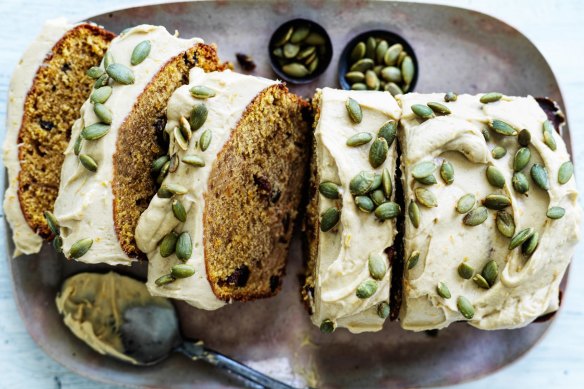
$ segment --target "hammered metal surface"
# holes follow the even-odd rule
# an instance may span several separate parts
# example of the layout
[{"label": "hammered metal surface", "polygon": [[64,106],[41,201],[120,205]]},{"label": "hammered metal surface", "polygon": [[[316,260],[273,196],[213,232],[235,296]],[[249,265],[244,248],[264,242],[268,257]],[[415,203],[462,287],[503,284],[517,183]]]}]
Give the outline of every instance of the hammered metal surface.
[{"label": "hammered metal surface", "polygon": [[[160,24],[180,32],[182,37],[201,36],[208,42],[217,42],[221,58],[235,62],[236,51],[254,56],[257,66],[254,74],[274,78],[268,59],[267,43],[273,30],[287,20],[298,17],[315,20],[328,30],[334,45],[333,59],[327,71],[312,83],[290,89],[309,98],[317,87],[328,86],[337,87],[337,60],[346,43],[358,33],[372,29],[386,29],[402,35],[415,48],[420,66],[416,90],[420,92],[450,91],[476,93],[495,90],[511,95],[547,96],[564,106],[558,85],[546,61],[532,44],[515,29],[489,16],[463,9],[426,4],[356,1],[330,2],[309,0],[305,1],[251,2],[209,2],[175,3],[127,9],[94,17],[90,20],[117,32],[131,25],[142,23]],[[424,387],[457,383],[490,373],[512,362],[531,348],[544,333],[552,322],[535,323],[519,330],[485,332],[460,323],[432,335],[402,331],[397,323],[387,323],[380,333],[355,335],[340,330],[331,335],[323,335],[312,325],[300,301],[298,276],[302,266],[300,240],[297,235],[293,242],[282,292],[275,298],[243,304],[234,304],[218,311],[206,312],[178,303],[183,331],[189,337],[204,339],[209,346],[270,373],[281,379],[290,379],[290,370],[297,374],[296,385],[306,378],[308,383],[322,387]],[[32,337],[54,359],[80,374],[98,380],[131,386],[184,388],[202,386],[208,388],[229,386],[237,384],[205,365],[176,355],[159,366],[144,368],[129,366],[96,354],[71,334],[63,324],[55,308],[54,298],[62,280],[69,275],[82,271],[105,271],[107,266],[90,266],[64,260],[46,246],[40,254],[10,261],[17,304]],[[140,264],[116,271],[144,278],[146,265]],[[12,253],[13,247],[8,234],[8,251]],[[566,126],[563,136],[569,141],[569,133]]]}]

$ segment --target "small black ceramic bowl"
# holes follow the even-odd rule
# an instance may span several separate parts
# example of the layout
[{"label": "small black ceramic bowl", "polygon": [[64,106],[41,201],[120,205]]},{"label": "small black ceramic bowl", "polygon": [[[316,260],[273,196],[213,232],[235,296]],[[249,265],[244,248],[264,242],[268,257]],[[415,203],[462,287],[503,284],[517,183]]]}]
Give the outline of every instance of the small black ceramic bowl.
[{"label": "small black ceramic bowl", "polygon": [[[272,68],[279,78],[294,84],[305,84],[310,82],[317,78],[326,70],[330,63],[332,58],[333,52],[332,44],[329,36],[323,27],[312,21],[300,18],[288,21],[278,27],[271,37],[269,43],[268,50]],[[283,52],[285,44],[295,45],[299,47],[298,53],[290,58],[285,58]],[[297,66],[295,70],[298,70],[298,76],[292,75],[290,70],[285,71],[284,65],[296,64],[304,67]],[[314,52],[316,58],[310,61],[312,54],[302,59],[303,51],[306,53],[312,51],[311,47],[315,47]],[[276,49],[282,49],[281,58],[275,54]],[[303,34],[302,30],[306,31],[307,28],[310,32],[302,39]],[[303,74],[311,68],[311,63],[314,68],[312,72]],[[312,64],[316,59],[317,65]],[[287,53],[294,53],[293,49]]]},{"label": "small black ceramic bowl", "polygon": [[370,30],[358,35],[350,41],[345,47],[339,59],[338,74],[339,83],[343,89],[350,90],[351,86],[345,78],[345,74],[348,72],[351,65],[350,60],[351,53],[355,46],[360,42],[366,43],[368,38],[371,37],[387,41],[389,47],[397,43],[401,44],[403,46],[403,50],[411,57],[415,71],[407,93],[413,91],[416,85],[420,68],[414,50],[406,40],[399,35],[386,30]]}]

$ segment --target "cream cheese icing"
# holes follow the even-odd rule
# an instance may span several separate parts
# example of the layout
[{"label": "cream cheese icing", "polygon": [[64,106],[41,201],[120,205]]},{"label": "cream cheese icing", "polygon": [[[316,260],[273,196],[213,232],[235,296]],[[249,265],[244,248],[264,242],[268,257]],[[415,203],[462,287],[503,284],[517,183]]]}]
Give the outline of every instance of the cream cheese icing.
[{"label": "cream cheese icing", "polygon": [[[167,175],[162,184],[178,184],[185,187],[189,192],[179,198],[187,213],[186,222],[182,223],[174,217],[171,207],[172,200],[155,196],[146,211],[141,215],[136,230],[136,239],[139,249],[148,254],[149,263],[147,287],[152,294],[182,300],[198,308],[210,310],[222,307],[226,302],[217,298],[213,292],[207,278],[204,255],[203,236],[203,216],[208,180],[218,155],[230,137],[232,130],[236,127],[246,108],[261,91],[277,82],[262,78],[239,74],[229,71],[205,73],[201,69],[193,68],[190,73],[189,85],[182,86],[175,91],[168,103],[166,131],[170,137],[169,155],[177,154],[180,159],[187,155],[197,155],[205,160],[205,167],[193,167],[181,162],[175,172]],[[192,256],[185,262],[195,268],[195,274],[188,278],[178,279],[169,284],[157,286],[155,282],[159,277],[169,273],[172,266],[180,262],[175,255],[163,259],[159,252],[159,243],[163,237],[173,230],[178,233],[188,230],[193,246]],[[173,134],[174,128],[180,125],[181,116],[188,118],[194,106],[204,103],[208,111],[207,119],[201,128],[195,132],[187,150],[183,151],[177,144]],[[188,89],[201,85],[212,89],[217,93],[214,97],[204,100],[193,98]],[[198,140],[202,133],[208,129],[212,131],[212,141],[204,153],[198,148]]]},{"label": "cream cheese icing", "polygon": [[[373,171],[380,174],[385,168],[389,170],[393,182],[397,159],[396,141],[390,146],[386,161],[374,170],[368,161],[369,145],[358,147],[347,147],[346,142],[349,137],[360,132],[377,133],[381,126],[389,120],[399,120],[400,108],[389,92],[347,91],[325,88],[320,91],[320,116],[315,132],[317,167],[320,182],[331,181],[341,185],[342,205],[338,232],[320,232],[316,267],[312,322],[319,327],[325,319],[333,321],[337,327],[344,327],[354,333],[381,330],[384,320],[377,313],[378,303],[389,302],[391,269],[387,262],[388,271],[378,283],[378,290],[369,298],[361,299],[356,296],[356,289],[361,283],[370,278],[368,267],[368,255],[381,255],[388,262],[385,250],[393,245],[396,232],[395,220],[379,221],[371,214],[359,211],[349,190],[350,180],[362,171]],[[361,105],[363,116],[361,123],[355,124],[349,118],[345,104],[350,96]],[[319,215],[339,201],[320,196]]]},{"label": "cream cheese icing", "polygon": [[[464,295],[474,307],[474,316],[467,322],[477,328],[490,330],[525,326],[541,315],[558,310],[559,286],[578,241],[581,216],[574,179],[563,185],[558,184],[558,169],[570,157],[560,136],[554,132],[557,150],[553,151],[544,143],[542,126],[547,117],[533,97],[503,97],[500,101],[487,104],[479,103],[480,96],[459,95],[456,102],[444,103],[442,94],[413,94],[397,96],[403,110],[400,137],[403,153],[401,162],[402,178],[406,203],[414,199],[413,189],[422,186],[412,178],[412,167],[423,161],[434,161],[438,167],[444,159],[454,166],[454,182],[448,186],[438,176],[438,184],[425,187],[437,196],[438,207],[431,208],[421,207],[421,223],[416,229],[406,217],[405,259],[415,250],[421,253],[418,263],[410,270],[405,270],[403,284],[403,301],[400,316],[403,329],[418,331],[443,328],[464,318],[457,308],[457,298]],[[496,211],[489,210],[489,218],[474,228],[463,224],[463,216],[454,210],[458,199],[468,193],[474,194],[479,202],[491,193],[507,195],[511,200],[511,207],[505,209],[514,217],[515,233],[532,226],[539,234],[539,245],[531,257],[524,256],[519,248],[508,250],[510,240],[498,232],[495,222]],[[531,135],[531,161],[523,171],[531,184],[527,196],[516,192],[512,186],[513,158],[519,147],[516,136],[501,136],[490,130],[490,140],[486,141],[481,131],[494,119],[503,120],[517,129],[527,129]],[[457,268],[464,261],[479,273],[490,259],[496,261],[499,271],[498,280],[487,290],[458,275]],[[432,101],[447,105],[453,113],[423,121],[413,114],[411,106]],[[550,190],[539,189],[530,176],[529,170],[534,163],[544,164],[549,176]],[[501,171],[506,179],[504,189],[498,189],[488,183],[485,172],[488,165],[493,165]],[[565,217],[557,220],[546,218],[546,211],[554,205],[566,209]],[[437,294],[438,282],[446,283],[452,297],[446,300]],[[507,153],[502,159],[495,159],[490,152],[496,146],[506,147]]]},{"label": "cream cheese icing", "polygon": [[53,47],[67,31],[75,27],[62,18],[47,21],[39,34],[28,48],[15,68],[9,88],[6,135],[3,147],[3,161],[8,171],[9,186],[4,197],[4,212],[12,230],[15,247],[14,257],[24,254],[32,254],[40,251],[43,239],[30,228],[22,212],[18,196],[18,178],[20,170],[18,137],[24,112],[24,105],[26,97],[33,83],[36,73]]},{"label": "cream cheese icing", "polygon": [[[93,110],[93,106],[89,99],[82,106],[80,119],[73,125],[71,140],[65,152],[65,160],[62,168],[60,190],[56,201],[54,213],[60,224],[64,252],[69,253],[72,244],[82,239],[91,238],[93,243],[90,253],[77,260],[88,263],[106,263],[112,265],[129,265],[137,259],[128,256],[120,246],[113,221],[113,196],[112,189],[113,167],[113,157],[116,147],[118,131],[132,109],[138,97],[161,68],[172,58],[203,41],[199,38],[187,39],[180,39],[170,34],[163,26],[138,25],[113,40],[108,51],[113,57],[115,62],[129,67],[134,73],[135,81],[132,85],[113,84],[111,95],[104,105],[112,112],[113,120],[108,134],[97,141],[83,141],[81,153],[88,154],[95,159],[99,167],[96,173],[90,172],[82,166],[74,152],[74,144],[82,129],[100,121]],[[135,46],[145,40],[151,40],[151,51],[147,58],[137,66],[131,66],[130,57]]]}]

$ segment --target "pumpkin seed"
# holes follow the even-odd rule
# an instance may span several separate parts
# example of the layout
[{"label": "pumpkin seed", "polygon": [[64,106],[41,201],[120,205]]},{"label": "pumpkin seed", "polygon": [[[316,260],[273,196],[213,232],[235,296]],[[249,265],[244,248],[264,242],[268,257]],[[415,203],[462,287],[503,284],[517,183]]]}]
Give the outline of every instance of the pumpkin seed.
[{"label": "pumpkin seed", "polygon": [[541,165],[536,163],[531,168],[530,173],[532,178],[538,187],[544,190],[549,190],[549,185],[548,174],[545,168]]},{"label": "pumpkin seed", "polygon": [[493,260],[489,260],[485,265],[482,270],[481,274],[488,284],[488,286],[493,286],[497,279],[499,270],[498,269],[498,265],[496,261]]},{"label": "pumpkin seed", "polygon": [[415,70],[414,64],[412,58],[409,56],[405,56],[402,61],[401,64],[401,69],[402,73],[403,81],[405,85],[410,85],[413,80],[414,76]]},{"label": "pumpkin seed", "polygon": [[553,133],[555,131],[554,128],[553,124],[548,120],[545,120],[542,125],[542,130],[545,132]]},{"label": "pumpkin seed", "polygon": [[335,328],[335,324],[331,321],[332,320],[326,319],[321,322],[320,327],[319,327],[321,332],[324,333],[329,334],[334,332],[336,327]]},{"label": "pumpkin seed", "polygon": [[440,175],[444,182],[448,185],[452,184],[454,180],[454,170],[453,165],[449,162],[445,160],[444,159],[440,169]]},{"label": "pumpkin seed", "polygon": [[90,140],[96,140],[101,138],[107,134],[110,129],[110,125],[102,123],[96,123],[86,127],[82,130],[80,134],[83,139]]},{"label": "pumpkin seed", "polygon": [[193,266],[186,264],[175,264],[171,269],[171,276],[178,279],[191,277],[195,272],[195,270]]},{"label": "pumpkin seed", "polygon": [[401,70],[397,67],[393,66],[389,66],[381,69],[381,76],[386,82],[401,83],[402,81],[402,75]]},{"label": "pumpkin seed", "polygon": [[56,218],[53,213],[49,211],[45,211],[44,214],[45,219],[49,228],[53,234],[57,236],[60,235],[60,227],[58,222]]},{"label": "pumpkin seed", "polygon": [[437,181],[434,175],[432,175],[422,178],[416,178],[416,181],[424,185],[432,185],[437,184]]},{"label": "pumpkin seed", "polygon": [[370,194],[371,201],[372,200],[376,207],[386,202],[386,198],[382,190],[380,189],[378,189],[374,191]]},{"label": "pumpkin seed", "polygon": [[413,177],[416,178],[422,178],[427,177],[433,174],[437,168],[436,164],[432,161],[422,161],[424,162],[420,162],[413,167],[411,171]]},{"label": "pumpkin seed", "polygon": [[168,274],[167,274],[160,277],[155,280],[155,284],[158,286],[163,286],[171,283],[175,281],[176,280],[172,275]]},{"label": "pumpkin seed", "polygon": [[181,131],[180,127],[176,126],[178,127],[174,127],[173,133],[175,142],[177,143],[180,148],[181,149],[185,151],[188,149],[189,142],[188,141],[184,136],[183,132]]},{"label": "pumpkin seed", "polygon": [[301,60],[307,59],[308,58],[312,55],[315,54],[316,48],[315,46],[309,46],[305,48],[300,50],[300,51],[296,57],[296,59]]},{"label": "pumpkin seed", "polygon": [[80,134],[76,139],[74,146],[74,153],[77,157],[80,154],[82,145],[82,138]]},{"label": "pumpkin seed", "polygon": [[93,79],[97,79],[101,77],[105,72],[101,67],[93,66],[86,71],[86,75],[91,78]]},{"label": "pumpkin seed", "polygon": [[175,252],[178,259],[184,261],[188,260],[192,254],[192,243],[191,238],[188,232],[182,232],[179,236],[176,243]]},{"label": "pumpkin seed", "polygon": [[562,185],[568,182],[571,178],[573,174],[573,165],[571,161],[567,161],[562,164],[559,169],[558,174],[558,183]]},{"label": "pumpkin seed", "polygon": [[355,199],[355,204],[357,205],[358,209],[362,211],[367,213],[371,213],[374,209],[375,208],[375,204],[373,202],[369,197],[365,196],[356,196]]},{"label": "pumpkin seed", "polygon": [[278,36],[274,43],[274,46],[278,47],[283,45],[289,41],[294,31],[294,29],[291,25],[289,28]]},{"label": "pumpkin seed", "polygon": [[515,226],[514,221],[512,215],[504,211],[498,211],[496,217],[496,225],[499,232],[504,236],[510,238],[514,236],[515,230]]},{"label": "pumpkin seed", "polygon": [[345,105],[349,116],[353,122],[359,124],[362,120],[363,115],[361,107],[357,101],[349,97],[346,102]]},{"label": "pumpkin seed", "polygon": [[499,169],[492,165],[491,165],[487,167],[486,173],[487,179],[490,184],[498,188],[503,188],[505,184],[505,179],[502,173]]},{"label": "pumpkin seed", "polygon": [[62,244],[63,246],[63,241],[61,237],[56,235],[52,241],[52,245],[55,251],[60,254],[61,253],[63,253]]},{"label": "pumpkin seed", "polygon": [[300,46],[296,44],[290,43],[286,43],[283,47],[283,53],[284,57],[289,59],[293,58],[297,56],[300,50]]},{"label": "pumpkin seed", "polygon": [[351,66],[349,70],[352,72],[354,71],[358,71],[364,73],[368,70],[373,69],[374,65],[374,63],[372,59],[366,58],[364,58],[357,61]]},{"label": "pumpkin seed", "polygon": [[353,49],[351,52],[350,57],[350,63],[354,63],[358,61],[364,57],[366,52],[366,44],[363,42],[359,42]]},{"label": "pumpkin seed", "polygon": [[367,86],[363,83],[355,83],[351,86],[351,90],[367,90]]},{"label": "pumpkin seed", "polygon": [[353,178],[350,182],[349,188],[352,195],[356,196],[361,195],[365,195],[371,190],[374,183],[375,177],[375,173],[368,171],[362,171]]},{"label": "pumpkin seed", "polygon": [[182,162],[195,167],[203,167],[206,165],[204,160],[200,157],[195,155],[187,155],[182,158]]},{"label": "pumpkin seed", "polygon": [[469,320],[473,318],[475,312],[473,306],[467,298],[463,296],[459,296],[457,300],[457,307],[459,311],[463,316],[464,317]]},{"label": "pumpkin seed", "polygon": [[393,120],[389,120],[383,124],[379,130],[377,136],[385,139],[387,143],[388,147],[391,147],[396,137],[397,133],[397,122]]},{"label": "pumpkin seed", "polygon": [[313,45],[323,45],[326,43],[325,38],[321,35],[315,32],[310,32],[310,34],[308,35],[304,41],[306,44]]},{"label": "pumpkin seed", "polygon": [[474,194],[470,193],[463,195],[458,201],[456,207],[456,211],[461,214],[465,214],[469,212],[475,206],[476,202],[476,198]]},{"label": "pumpkin seed", "polygon": [[434,113],[439,114],[446,115],[451,114],[451,110],[446,106],[440,103],[436,102],[429,102],[428,101],[427,106],[431,108]]},{"label": "pumpkin seed", "polygon": [[[157,192],[157,196],[160,198],[170,198],[174,195],[164,187],[160,187]],[[162,177],[162,174],[161,175]],[[160,176],[159,177],[160,179]]]},{"label": "pumpkin seed", "polygon": [[372,144],[369,151],[369,161],[372,167],[376,168],[382,165],[385,161],[387,157],[388,150],[388,146],[387,142],[384,138],[378,137]]},{"label": "pumpkin seed", "polygon": [[98,78],[94,84],[94,89],[96,90],[106,86],[108,86],[109,81],[110,79],[108,75],[104,71],[104,74]]},{"label": "pumpkin seed", "polygon": [[377,44],[377,40],[373,37],[368,37],[366,41],[366,51],[365,56],[373,60],[375,56],[375,51]]},{"label": "pumpkin seed", "polygon": [[356,291],[356,296],[360,299],[366,299],[372,296],[376,292],[378,288],[378,283],[371,279],[368,279],[360,284],[357,288]]},{"label": "pumpkin seed", "polygon": [[113,56],[108,50],[105,54],[103,59],[104,69],[106,69],[111,65],[115,63],[115,61]]},{"label": "pumpkin seed", "polygon": [[336,226],[339,223],[341,211],[336,208],[332,207],[321,214],[320,226],[321,232],[326,232],[330,230]]},{"label": "pumpkin seed", "polygon": [[494,159],[500,159],[504,157],[506,155],[507,151],[504,147],[498,146],[497,146],[492,149],[491,153]]},{"label": "pumpkin seed", "polygon": [[546,216],[551,219],[558,219],[562,218],[565,214],[565,209],[561,207],[557,206],[553,207],[550,207],[547,212]]},{"label": "pumpkin seed", "polygon": [[211,98],[215,96],[216,96],[216,91],[213,89],[203,85],[197,85],[189,89],[190,95],[196,98],[203,99]]},{"label": "pumpkin seed", "polygon": [[164,236],[160,244],[159,248],[159,252],[162,257],[165,258],[171,255],[175,252],[176,246],[178,239],[178,234],[172,230],[171,232]]},{"label": "pumpkin seed", "polygon": [[208,115],[208,111],[207,107],[203,104],[197,104],[192,109],[190,114],[189,123],[193,132],[197,131],[198,129],[202,127],[206,120]]},{"label": "pumpkin seed", "polygon": [[281,47],[278,47],[272,51],[273,55],[277,57],[278,58],[283,58],[283,51]]},{"label": "pumpkin seed", "polygon": [[172,210],[175,217],[180,221],[184,223],[186,220],[186,211],[184,207],[181,202],[177,199],[172,200]]},{"label": "pumpkin seed", "polygon": [[407,266],[408,270],[410,270],[416,266],[419,260],[420,254],[420,252],[418,251],[413,251],[410,255],[407,262]]},{"label": "pumpkin seed", "polygon": [[386,260],[384,256],[380,254],[371,254],[368,260],[368,264],[369,272],[372,278],[376,280],[382,280],[387,272],[387,267]]},{"label": "pumpkin seed", "polygon": [[452,102],[457,101],[457,97],[458,97],[456,93],[452,92],[447,92],[444,97],[444,101],[447,102]]},{"label": "pumpkin seed", "polygon": [[306,25],[300,25],[295,28],[290,38],[290,42],[294,43],[298,43],[306,39],[308,36],[310,32],[310,27]]},{"label": "pumpkin seed", "polygon": [[199,139],[199,144],[200,148],[203,152],[207,150],[212,140],[212,132],[210,129],[206,129],[201,135]]},{"label": "pumpkin seed", "polygon": [[97,162],[90,156],[86,154],[79,154],[78,158],[83,167],[92,172],[96,172],[98,168]]},{"label": "pumpkin seed", "polygon": [[177,171],[179,164],[180,161],[178,155],[175,153],[170,159],[170,163],[168,171],[169,173],[173,173]]},{"label": "pumpkin seed", "polygon": [[473,277],[474,273],[474,268],[463,261],[458,267],[457,270],[460,277],[464,279],[470,279]]},{"label": "pumpkin seed", "polygon": [[538,232],[534,232],[534,233],[527,241],[523,243],[522,248],[522,250],[523,254],[529,257],[533,254],[537,247],[539,242],[539,234]]},{"label": "pumpkin seed", "polygon": [[390,307],[388,303],[386,302],[381,302],[377,307],[377,313],[380,318],[385,319],[389,316],[390,312]]},{"label": "pumpkin seed", "polygon": [[93,241],[91,238],[87,238],[76,241],[73,245],[72,245],[69,252],[69,256],[72,258],[76,259],[81,257],[85,255],[90,249],[92,247]]},{"label": "pumpkin seed", "polygon": [[412,110],[414,114],[423,119],[428,119],[434,117],[433,112],[431,108],[426,105],[420,104],[415,104],[411,106],[411,110]]},{"label": "pumpkin seed", "polygon": [[385,55],[389,47],[388,42],[385,40],[381,40],[377,45],[375,53],[375,58],[378,63],[382,63],[384,60]]},{"label": "pumpkin seed", "polygon": [[95,103],[93,107],[95,113],[102,123],[108,124],[108,125],[112,123],[112,112],[104,105],[100,103]]},{"label": "pumpkin seed", "polygon": [[522,230],[512,237],[512,238],[509,245],[509,250],[512,250],[521,245],[531,237],[535,232],[534,228],[529,227]]},{"label": "pumpkin seed", "polygon": [[499,134],[506,136],[513,136],[517,135],[517,130],[507,123],[501,120],[497,119],[490,121],[489,123],[489,127]]},{"label": "pumpkin seed", "polygon": [[380,82],[377,76],[373,70],[367,70],[365,74],[365,83],[369,90],[376,90],[380,87]]},{"label": "pumpkin seed", "polygon": [[308,70],[311,75],[318,67],[319,61],[319,60],[316,56],[313,61],[309,62],[308,66]]},{"label": "pumpkin seed", "polygon": [[475,274],[472,279],[475,284],[484,289],[488,289],[490,288],[489,284],[481,274]]},{"label": "pumpkin seed", "polygon": [[115,81],[121,84],[125,85],[129,85],[134,83],[135,79],[133,71],[124,65],[117,63],[107,66],[106,71],[109,77],[110,77]]},{"label": "pumpkin seed", "polygon": [[420,211],[418,206],[414,201],[410,201],[408,208],[408,215],[412,224],[415,228],[418,228],[420,224],[420,220],[421,216]]},{"label": "pumpkin seed", "polygon": [[518,149],[514,157],[514,161],[513,166],[515,172],[518,172],[524,169],[528,164],[529,163],[531,158],[531,154],[530,149],[526,147],[521,147],[523,148]]},{"label": "pumpkin seed", "polygon": [[429,208],[438,206],[437,199],[434,193],[429,190],[425,188],[416,188],[414,192],[417,200],[419,203]]},{"label": "pumpkin seed", "polygon": [[382,221],[394,218],[398,216],[401,212],[401,208],[397,203],[391,202],[387,202],[380,205],[376,208],[374,213],[377,218]]},{"label": "pumpkin seed", "polygon": [[529,183],[526,176],[521,172],[515,172],[512,178],[512,184],[515,190],[519,193],[524,194],[528,192],[529,188]]},{"label": "pumpkin seed", "polygon": [[372,134],[371,134],[367,132],[361,132],[354,135],[347,139],[346,144],[347,146],[352,147],[356,147],[369,143],[373,138]]},{"label": "pumpkin seed", "polygon": [[365,76],[364,73],[356,71],[352,71],[354,72],[349,72],[345,74],[345,78],[348,82],[352,84],[353,83],[361,82],[365,80]]},{"label": "pumpkin seed", "polygon": [[401,44],[397,43],[389,47],[385,53],[383,60],[386,65],[394,65],[398,62],[397,61],[399,54],[403,51],[403,47]]},{"label": "pumpkin seed", "polygon": [[480,102],[485,104],[495,102],[500,100],[503,96],[501,93],[495,92],[489,92],[491,93],[487,93],[481,96],[480,101]]},{"label": "pumpkin seed", "polygon": [[103,86],[94,90],[90,97],[90,101],[93,103],[99,103],[103,104],[104,103],[108,100],[112,93],[112,88],[109,86]]},{"label": "pumpkin seed", "polygon": [[369,188],[369,192],[373,191],[380,188],[382,183],[382,174],[374,173],[374,179],[370,189]]},{"label": "pumpkin seed", "polygon": [[480,206],[467,213],[463,219],[463,223],[468,226],[477,226],[483,223],[487,219],[488,215],[488,211],[486,207]]},{"label": "pumpkin seed", "polygon": [[131,55],[131,62],[130,60],[131,65],[135,66],[143,62],[147,58],[150,53],[151,49],[151,42],[148,40],[144,40],[135,46]]},{"label": "pumpkin seed", "polygon": [[175,195],[183,195],[187,193],[189,191],[184,186],[177,184],[169,183],[167,183],[161,186],[171,193]]},{"label": "pumpkin seed", "polygon": [[543,124],[543,139],[545,144],[554,152],[557,148],[556,141],[555,141],[553,133],[555,132],[553,128],[553,126],[549,120],[546,120]]},{"label": "pumpkin seed", "polygon": [[164,155],[160,157],[153,161],[151,170],[153,174],[159,174],[164,164],[170,160],[169,156],[168,155]]},{"label": "pumpkin seed", "polygon": [[488,129],[482,129],[481,132],[486,142],[489,142],[491,138],[490,133]]},{"label": "pumpkin seed", "polygon": [[522,147],[526,147],[530,144],[531,140],[531,136],[529,131],[526,129],[522,129],[518,134],[518,142]]},{"label": "pumpkin seed", "polygon": [[444,282],[439,282],[436,288],[437,292],[439,296],[445,299],[449,299],[451,298],[451,294],[447,286]]},{"label": "pumpkin seed", "polygon": [[340,194],[339,187],[338,185],[332,182],[328,181],[323,181],[319,186],[319,192],[325,197],[331,199],[338,199],[340,198]]},{"label": "pumpkin seed", "polygon": [[490,209],[497,210],[502,210],[511,205],[511,199],[505,195],[495,194],[488,194],[483,201],[484,206]]},{"label": "pumpkin seed", "polygon": [[309,70],[302,64],[294,62],[295,63],[290,63],[285,65],[282,67],[282,71],[289,76],[296,78],[301,78],[306,76],[309,74]]},{"label": "pumpkin seed", "polygon": [[396,84],[392,82],[388,82],[390,83],[387,83],[384,89],[390,93],[394,97],[403,93],[402,89]]},{"label": "pumpkin seed", "polygon": [[386,167],[382,172],[382,182],[381,184],[383,192],[386,198],[390,199],[391,198],[392,190],[392,183],[390,174],[388,169]]}]

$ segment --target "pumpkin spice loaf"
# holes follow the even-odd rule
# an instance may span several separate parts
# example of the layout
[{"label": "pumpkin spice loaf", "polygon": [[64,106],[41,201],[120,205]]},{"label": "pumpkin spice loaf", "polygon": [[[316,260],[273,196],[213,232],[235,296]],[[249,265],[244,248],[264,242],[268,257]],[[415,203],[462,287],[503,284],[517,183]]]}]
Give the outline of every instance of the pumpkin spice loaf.
[{"label": "pumpkin spice loaf", "polygon": [[301,196],[307,160],[307,135],[310,121],[309,104],[288,91],[284,84],[261,78],[238,74],[230,71],[206,73],[194,68],[190,75],[190,84],[178,89],[169,100],[166,130],[171,140],[169,154],[155,163],[154,169],[161,170],[168,164],[168,172],[159,191],[139,220],[136,232],[138,247],[149,255],[148,287],[152,294],[182,300],[201,309],[216,309],[231,301],[247,301],[276,294],[280,288],[290,242]]},{"label": "pumpkin spice loaf", "polygon": [[140,25],[126,31],[113,41],[100,67],[93,69],[91,76],[98,79],[90,97],[81,107],[81,118],[74,124],[71,140],[65,154],[59,193],[55,206],[55,215],[61,228],[62,248],[66,256],[88,263],[129,264],[143,256],[135,244],[134,231],[139,217],[156,191],[156,177],[152,176],[150,168],[153,161],[165,152],[162,136],[168,99],[175,89],[187,82],[189,70],[196,66],[208,71],[221,70],[228,66],[219,63],[214,46],[204,45],[201,39],[180,39],[170,34],[162,26]]},{"label": "pumpkin spice loaf", "polygon": [[73,123],[79,116],[79,110],[91,89],[94,81],[86,76],[86,71],[91,67],[98,64],[115,35],[95,25],[86,23],[70,25],[63,18],[47,22],[38,36],[25,53],[16,67],[10,84],[7,126],[3,158],[8,171],[9,186],[5,194],[4,207],[6,217],[12,229],[15,250],[14,255],[39,253],[44,238],[49,238],[52,233],[43,215],[44,211],[52,211],[59,187],[61,166],[64,158],[63,153],[68,144]]}]

